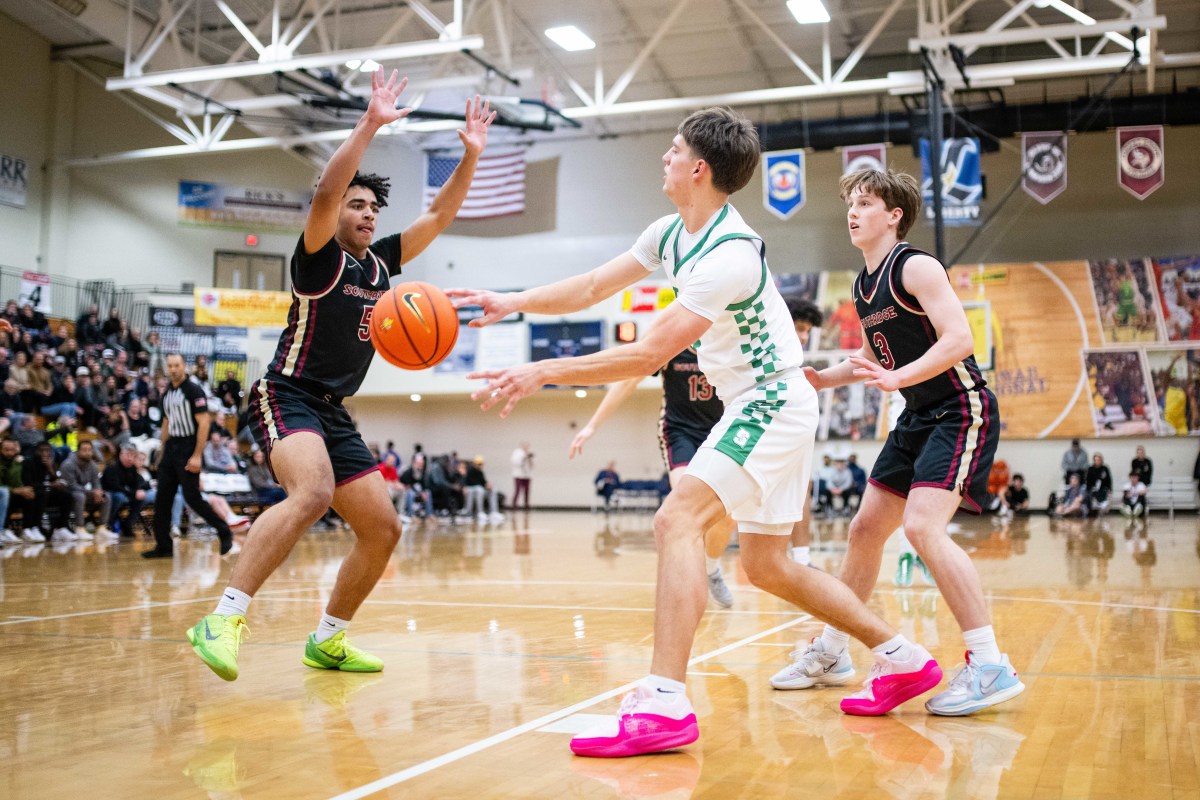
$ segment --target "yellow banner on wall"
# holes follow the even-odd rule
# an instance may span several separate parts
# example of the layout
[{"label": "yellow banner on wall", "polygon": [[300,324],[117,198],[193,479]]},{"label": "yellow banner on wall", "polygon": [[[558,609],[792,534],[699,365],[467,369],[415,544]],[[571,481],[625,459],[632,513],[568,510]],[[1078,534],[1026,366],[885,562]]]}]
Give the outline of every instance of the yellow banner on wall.
[{"label": "yellow banner on wall", "polygon": [[220,326],[284,328],[292,298],[289,292],[261,291],[209,288],[198,288],[194,290],[195,314],[195,324],[202,326]]}]

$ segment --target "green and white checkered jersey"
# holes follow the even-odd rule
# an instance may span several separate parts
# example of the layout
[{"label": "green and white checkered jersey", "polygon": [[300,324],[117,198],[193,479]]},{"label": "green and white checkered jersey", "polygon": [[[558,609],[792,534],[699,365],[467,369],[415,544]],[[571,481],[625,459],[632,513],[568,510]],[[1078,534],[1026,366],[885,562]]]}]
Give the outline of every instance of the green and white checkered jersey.
[{"label": "green and white checkered jersey", "polygon": [[726,406],[737,401],[741,396],[803,362],[803,351],[785,304],[772,279],[765,258],[765,244],[729,203],[724,206],[697,232],[688,233],[677,214],[661,218],[646,229],[630,251],[649,272],[662,266],[682,306],[714,323],[697,344],[699,366]]}]

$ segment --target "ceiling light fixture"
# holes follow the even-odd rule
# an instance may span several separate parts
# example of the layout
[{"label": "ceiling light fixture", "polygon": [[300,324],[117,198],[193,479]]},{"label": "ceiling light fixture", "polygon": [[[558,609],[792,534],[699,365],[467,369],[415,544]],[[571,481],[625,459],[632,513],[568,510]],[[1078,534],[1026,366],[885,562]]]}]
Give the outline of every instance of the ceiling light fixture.
[{"label": "ceiling light fixture", "polygon": [[807,24],[828,23],[831,19],[829,14],[821,0],[788,0],[786,5],[799,24]]},{"label": "ceiling light fixture", "polygon": [[545,35],[555,43],[564,49],[571,52],[594,49],[596,45],[594,41],[574,25],[561,26],[549,28],[544,31]]}]

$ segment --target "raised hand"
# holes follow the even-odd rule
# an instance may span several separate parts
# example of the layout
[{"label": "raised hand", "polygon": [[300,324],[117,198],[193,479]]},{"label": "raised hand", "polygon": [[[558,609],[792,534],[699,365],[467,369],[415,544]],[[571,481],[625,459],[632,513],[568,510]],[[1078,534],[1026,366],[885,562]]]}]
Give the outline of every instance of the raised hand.
[{"label": "raised hand", "polygon": [[901,388],[899,379],[893,371],[886,369],[879,364],[867,358],[857,355],[853,355],[848,358],[854,365],[853,375],[857,378],[865,380],[865,385],[876,387],[884,391],[895,391]]},{"label": "raised hand", "polygon": [[501,418],[507,417],[520,400],[535,393],[545,385],[537,363],[529,363],[502,370],[474,372],[467,375],[467,379],[487,379],[489,384],[471,395],[472,400],[482,400],[481,409],[486,411],[502,401],[507,401],[500,413]]},{"label": "raised hand", "polygon": [[468,154],[477,155],[483,150],[486,145],[488,130],[496,115],[496,111],[490,111],[489,102],[476,95],[473,100],[468,99],[466,103],[465,116],[465,129],[458,129],[457,133]]},{"label": "raised hand", "polygon": [[495,323],[512,313],[519,310],[511,295],[489,291],[464,288],[451,288],[444,291],[449,297],[456,298],[453,304],[456,309],[468,306],[480,306],[484,311],[484,316],[471,320],[468,326],[479,328]]},{"label": "raised hand", "polygon": [[397,108],[396,103],[407,84],[407,77],[401,79],[396,70],[385,80],[383,67],[379,67],[372,75],[372,95],[366,113],[367,118],[371,121],[380,126],[395,122],[411,113],[411,108]]},{"label": "raised hand", "polygon": [[574,438],[569,449],[569,458],[572,459],[577,455],[582,455],[584,443],[594,435],[595,429],[589,424],[584,426]]}]

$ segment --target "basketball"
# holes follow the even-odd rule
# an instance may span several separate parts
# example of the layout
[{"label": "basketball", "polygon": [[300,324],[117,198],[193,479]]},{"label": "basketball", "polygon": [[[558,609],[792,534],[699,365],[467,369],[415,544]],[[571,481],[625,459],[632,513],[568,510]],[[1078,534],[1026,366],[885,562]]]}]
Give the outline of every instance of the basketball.
[{"label": "basketball", "polygon": [[425,282],[404,282],[393,287],[380,297],[373,309],[370,321],[371,340],[376,352],[392,365],[409,370],[421,370],[431,367],[444,360],[451,352],[457,340],[459,324],[456,310],[451,301],[441,289]]}]

